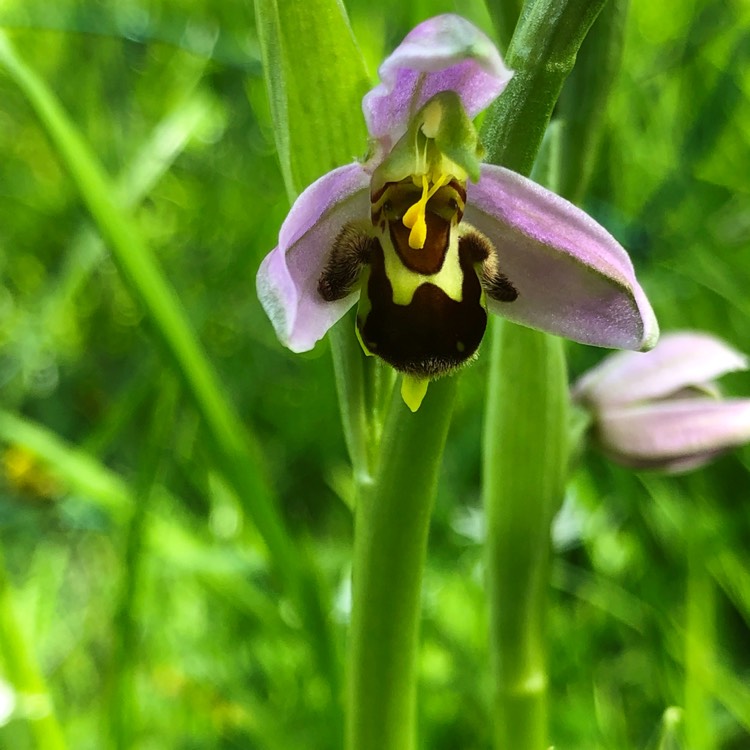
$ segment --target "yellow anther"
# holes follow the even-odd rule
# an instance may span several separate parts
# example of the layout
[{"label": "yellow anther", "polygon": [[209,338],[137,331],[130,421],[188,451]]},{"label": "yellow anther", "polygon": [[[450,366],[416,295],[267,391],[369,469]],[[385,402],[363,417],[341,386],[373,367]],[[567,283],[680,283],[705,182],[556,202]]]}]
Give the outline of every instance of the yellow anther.
[{"label": "yellow anther", "polygon": [[427,237],[426,214],[427,203],[437,190],[450,180],[448,175],[440,175],[430,189],[427,175],[422,175],[422,194],[419,200],[406,211],[402,219],[404,226],[410,229],[409,246],[413,249],[423,249]]}]

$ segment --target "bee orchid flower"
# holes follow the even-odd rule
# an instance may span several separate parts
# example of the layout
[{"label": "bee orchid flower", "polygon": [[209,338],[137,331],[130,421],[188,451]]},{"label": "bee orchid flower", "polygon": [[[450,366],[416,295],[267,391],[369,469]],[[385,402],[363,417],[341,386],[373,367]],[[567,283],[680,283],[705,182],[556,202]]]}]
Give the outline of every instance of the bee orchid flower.
[{"label": "bee orchid flower", "polygon": [[748,369],[748,358],[717,338],[697,331],[665,334],[654,349],[649,353],[620,352],[610,356],[579,379],[572,389],[573,400],[590,412],[597,441],[607,455],[617,462],[633,468],[654,469],[675,473],[698,468],[728,449],[750,441],[750,399],[722,399],[713,380],[727,373]]},{"label": "bee orchid flower", "polygon": [[278,246],[262,261],[257,280],[258,295],[282,343],[295,352],[308,351],[358,301],[357,333],[365,353],[376,355],[404,374],[401,393],[410,409],[417,410],[430,380],[453,371],[473,359],[485,332],[488,310],[513,321],[591,345],[631,349],[649,349],[659,336],[656,320],[625,250],[607,231],[574,205],[517,173],[481,162],[482,151],[472,119],[500,95],[512,76],[490,39],[466,20],[448,13],[417,25],[379,69],[381,83],[364,96],[363,109],[372,143],[368,159],[337,168],[317,180],[298,197],[280,230]]}]

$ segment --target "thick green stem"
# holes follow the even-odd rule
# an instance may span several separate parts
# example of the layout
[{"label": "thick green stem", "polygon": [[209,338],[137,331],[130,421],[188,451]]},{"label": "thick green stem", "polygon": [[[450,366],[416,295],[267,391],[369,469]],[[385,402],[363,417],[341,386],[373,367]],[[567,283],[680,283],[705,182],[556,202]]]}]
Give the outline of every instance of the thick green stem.
[{"label": "thick green stem", "polygon": [[495,747],[499,750],[543,750],[547,749],[547,675],[545,645],[545,619],[548,591],[550,552],[549,526],[563,496],[567,462],[568,393],[562,340],[503,321],[496,324],[492,339],[492,363],[485,430],[484,481],[487,522],[487,575],[490,615],[490,634],[495,683],[493,714],[495,721]]},{"label": "thick green stem", "polygon": [[0,557],[0,645],[6,665],[6,675],[16,691],[20,701],[28,704],[29,716],[28,721],[31,732],[38,750],[65,750],[66,744],[52,704],[52,700],[43,676],[34,656],[31,645],[26,637],[14,611],[12,591],[3,560]]},{"label": "thick green stem", "polygon": [[[484,493],[487,517],[487,574],[490,617],[490,633],[495,686],[493,709],[495,750],[547,750],[547,670],[545,648],[546,604],[550,562],[550,523],[563,497],[568,455],[568,398],[566,368],[561,340],[504,322],[496,325],[492,340],[490,380],[484,443]],[[489,161],[529,175],[562,86],[574,65],[578,49],[606,0],[527,0],[508,50],[507,62],[516,72],[504,94],[493,104],[483,126],[482,135]]]},{"label": "thick green stem", "polygon": [[487,150],[487,161],[505,166],[524,174],[530,172],[563,83],[573,68],[577,52],[591,25],[607,0],[528,0],[524,6],[520,21],[507,52],[506,61],[515,73],[504,93],[490,108],[483,127],[482,138]]},{"label": "thick green stem", "polygon": [[353,601],[349,651],[347,731],[346,750],[413,750],[416,746],[415,718],[416,674],[421,585],[431,511],[449,425],[457,378],[453,376],[432,384],[420,409],[413,415],[403,403],[399,394],[394,393],[383,436],[381,459],[372,489],[361,497],[356,512],[353,581]]}]

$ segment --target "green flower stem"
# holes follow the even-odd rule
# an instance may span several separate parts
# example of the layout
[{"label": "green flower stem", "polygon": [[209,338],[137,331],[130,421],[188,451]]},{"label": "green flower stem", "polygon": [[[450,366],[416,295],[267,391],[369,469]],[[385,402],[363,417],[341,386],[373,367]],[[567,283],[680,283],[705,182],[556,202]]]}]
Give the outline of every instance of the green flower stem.
[{"label": "green flower stem", "polygon": [[413,750],[416,746],[415,715],[417,656],[421,585],[431,511],[451,415],[457,378],[453,376],[431,384],[423,403],[416,413],[410,413],[396,390],[393,395],[382,441],[381,459],[373,487],[360,498],[356,511],[353,580],[353,601],[350,634],[346,750]]},{"label": "green flower stem", "polygon": [[493,713],[495,721],[495,747],[499,750],[543,750],[547,749],[547,675],[544,632],[550,565],[550,524],[563,496],[568,454],[568,391],[562,339],[498,320],[493,327],[492,358],[484,442],[484,481],[487,522],[487,574],[490,615],[490,634],[495,686]]},{"label": "green flower stem", "polygon": [[607,0],[528,0],[524,6],[519,24],[512,38],[505,60],[515,73],[504,93],[490,108],[483,126],[482,139],[487,149],[487,161],[505,166],[523,174],[529,174],[533,165],[553,109],[565,80],[573,68],[577,52],[591,25]]},{"label": "green flower stem", "polygon": [[[547,679],[545,627],[550,561],[550,523],[563,497],[568,460],[568,388],[563,345],[559,339],[504,322],[496,323],[492,338],[489,392],[484,435],[484,494],[487,518],[487,569],[491,645],[495,687],[493,708],[495,747],[499,750],[543,750],[547,749]],[[516,72],[504,94],[491,107],[481,130],[489,161],[528,175],[533,166],[562,85],[573,67],[578,49],[606,0],[527,0],[507,53],[507,63]]]},{"label": "green flower stem", "polygon": [[22,710],[26,702],[29,713],[27,720],[37,748],[41,750],[65,750],[66,744],[52,704],[52,700],[43,676],[34,656],[31,645],[27,639],[14,611],[12,590],[3,559],[0,556],[0,645],[6,665],[6,675],[16,691]]},{"label": "green flower stem", "polygon": [[148,314],[156,339],[172,362],[203,421],[217,464],[232,488],[244,503],[269,550],[272,561],[290,597],[294,601],[307,628],[322,670],[329,679],[334,695],[338,692],[338,659],[321,597],[310,562],[291,538],[276,507],[257,443],[247,431],[227,399],[215,373],[192,331],[183,307],[135,228],[130,217],[115,200],[116,191],[94,155],[47,86],[16,53],[6,34],[0,32],[0,64],[24,93],[54,145],[61,161],[68,170],[134,297]]}]

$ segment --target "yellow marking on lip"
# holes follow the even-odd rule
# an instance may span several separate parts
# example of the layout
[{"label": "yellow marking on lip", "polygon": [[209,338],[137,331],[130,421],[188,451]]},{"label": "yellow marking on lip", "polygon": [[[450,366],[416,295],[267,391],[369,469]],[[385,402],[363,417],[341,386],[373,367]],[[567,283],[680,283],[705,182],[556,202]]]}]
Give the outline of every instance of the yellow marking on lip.
[{"label": "yellow marking on lip", "polygon": [[405,306],[410,304],[417,289],[424,283],[430,283],[442,289],[449,298],[457,302],[461,302],[463,297],[463,272],[460,265],[459,252],[459,234],[456,227],[451,227],[448,249],[441,268],[436,274],[427,275],[414,272],[405,267],[393,246],[389,232],[385,232],[379,237],[383,249],[385,270],[393,291],[393,303]]}]

